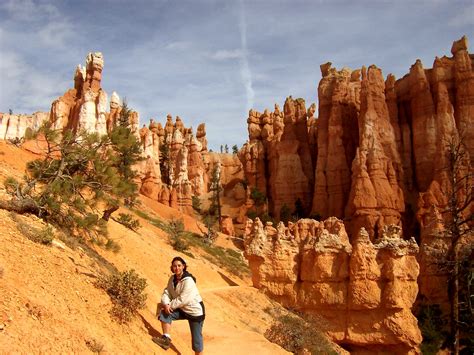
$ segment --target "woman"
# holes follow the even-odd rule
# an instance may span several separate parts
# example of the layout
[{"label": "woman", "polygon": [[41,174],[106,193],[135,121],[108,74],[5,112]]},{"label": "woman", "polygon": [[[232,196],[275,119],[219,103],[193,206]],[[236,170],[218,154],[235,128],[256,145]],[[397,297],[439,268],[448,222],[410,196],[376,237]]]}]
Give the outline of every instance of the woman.
[{"label": "woman", "polygon": [[171,339],[170,334],[172,320],[188,319],[192,337],[192,348],[196,355],[202,354],[203,348],[203,344],[202,329],[205,316],[205,310],[203,302],[196,285],[196,280],[194,276],[187,271],[186,263],[182,257],[176,257],[172,259],[171,267],[171,271],[175,274],[171,276],[161,298],[161,309],[159,319],[161,322],[163,333],[163,337],[154,337],[152,340],[166,350],[171,346]]}]

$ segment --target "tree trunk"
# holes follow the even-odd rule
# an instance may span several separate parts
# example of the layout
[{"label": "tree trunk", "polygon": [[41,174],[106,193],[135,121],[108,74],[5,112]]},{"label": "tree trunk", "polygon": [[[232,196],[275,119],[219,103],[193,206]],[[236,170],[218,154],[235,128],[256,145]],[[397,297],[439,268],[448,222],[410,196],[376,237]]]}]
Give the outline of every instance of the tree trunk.
[{"label": "tree trunk", "polygon": [[5,210],[15,212],[21,214],[29,213],[34,215],[39,216],[40,210],[35,201],[29,198],[22,199],[0,200],[0,208]]},{"label": "tree trunk", "polygon": [[103,220],[108,221],[113,212],[117,211],[119,208],[118,206],[114,206],[107,209],[105,210],[102,217]]},{"label": "tree trunk", "polygon": [[454,354],[459,355],[460,345],[459,315],[459,260],[457,244],[454,244],[454,273],[453,278],[454,276],[453,285],[453,305],[452,303],[453,310],[454,332],[453,331],[454,345]]}]

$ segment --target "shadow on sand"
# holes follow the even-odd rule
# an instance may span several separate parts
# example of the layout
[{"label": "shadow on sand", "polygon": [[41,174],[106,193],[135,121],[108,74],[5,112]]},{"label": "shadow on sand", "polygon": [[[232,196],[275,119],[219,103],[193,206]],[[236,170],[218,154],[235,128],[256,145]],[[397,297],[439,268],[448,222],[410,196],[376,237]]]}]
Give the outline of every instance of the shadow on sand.
[{"label": "shadow on sand", "polygon": [[[153,338],[154,337],[160,337],[163,335],[153,327],[140,313],[139,315],[144,325],[147,330],[149,335]],[[176,354],[181,355],[181,353],[172,343],[170,349],[172,349]],[[154,344],[157,346],[159,345]]]}]

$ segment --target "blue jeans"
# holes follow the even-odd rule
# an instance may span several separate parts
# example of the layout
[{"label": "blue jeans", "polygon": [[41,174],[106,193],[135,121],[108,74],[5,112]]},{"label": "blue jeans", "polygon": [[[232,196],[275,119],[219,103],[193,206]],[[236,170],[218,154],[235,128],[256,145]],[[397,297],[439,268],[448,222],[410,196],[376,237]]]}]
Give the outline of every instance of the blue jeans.
[{"label": "blue jeans", "polygon": [[[192,337],[192,347],[193,351],[197,352],[201,352],[203,349],[203,340],[202,333],[203,321],[193,321],[188,319],[188,321]],[[174,310],[171,314],[167,315],[162,311],[160,311],[159,320],[165,323],[171,324],[175,320],[179,320],[186,319],[184,313],[178,310]]]}]

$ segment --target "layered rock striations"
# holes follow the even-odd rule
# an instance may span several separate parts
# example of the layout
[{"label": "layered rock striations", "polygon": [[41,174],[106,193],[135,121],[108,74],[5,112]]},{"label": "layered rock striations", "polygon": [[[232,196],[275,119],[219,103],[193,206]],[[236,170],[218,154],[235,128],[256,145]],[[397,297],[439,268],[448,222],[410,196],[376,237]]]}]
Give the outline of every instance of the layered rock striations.
[{"label": "layered rock striations", "polygon": [[305,101],[301,98],[294,100],[291,96],[286,99],[283,112],[277,104],[273,113],[266,109],[263,114],[253,110],[249,112],[248,124],[249,138],[238,154],[243,166],[245,177],[251,191],[255,189],[261,193],[267,198],[270,212],[278,217],[283,207],[290,208],[294,206],[295,201],[299,200],[303,208],[309,212],[312,198],[313,174],[313,157],[311,149],[310,135],[308,131],[308,112],[305,106]]},{"label": "layered rock striations", "polygon": [[372,239],[377,236],[384,226],[390,224],[401,225],[401,215],[404,211],[405,205],[403,191],[403,170],[397,144],[395,133],[393,128],[385,95],[385,85],[380,68],[372,66],[367,69],[362,67],[361,98],[361,105],[358,119],[359,123],[359,142],[352,164],[352,182],[345,212],[346,218],[350,218],[351,235],[356,235],[361,228],[365,227]]},{"label": "layered rock striations", "polygon": [[333,217],[321,222],[304,219],[285,227],[281,222],[276,228],[270,223],[263,225],[258,218],[254,222],[248,221],[244,238],[245,254],[251,268],[253,285],[287,307],[325,317],[326,331],[332,339],[354,353],[368,351],[398,354],[417,353],[421,338],[416,319],[410,311],[418,292],[417,278],[420,270],[416,258],[418,247],[413,238],[409,241],[403,240],[400,227],[386,225],[381,232],[381,237],[373,243],[365,229],[361,229],[351,243],[342,222]]},{"label": "layered rock striations", "polygon": [[315,170],[314,189],[312,204],[312,214],[325,218],[332,216],[343,217],[351,186],[351,167],[358,141],[358,125],[357,120],[360,107],[360,70],[352,71],[346,68],[339,71],[331,67],[331,63],[327,63],[321,66],[322,79],[318,86],[319,108],[317,139],[317,146],[318,152]]},{"label": "layered rock striations", "polygon": [[[433,211],[432,204],[440,211],[446,207],[447,178],[439,172],[446,166],[447,142],[452,138],[463,137],[472,163],[474,128],[474,85],[473,58],[468,52],[467,38],[463,37],[452,45],[452,57],[436,58],[432,69],[425,69],[418,59],[407,75],[397,81],[391,74],[384,80],[380,69],[373,66],[359,70],[342,69],[338,71],[328,63],[321,65],[322,78],[318,88],[319,103],[318,117],[314,119],[315,107],[302,114],[301,100],[287,100],[283,114],[279,111],[260,113],[251,110],[248,120],[249,139],[239,154],[250,189],[256,188],[266,194],[270,213],[278,219],[283,204],[293,210],[299,199],[306,208],[305,215],[323,218],[335,216],[344,220],[350,236],[355,236],[360,228],[365,227],[372,241],[379,236],[384,225],[395,224],[403,228],[406,235],[425,235],[426,223],[422,220],[434,218],[426,215]],[[301,124],[296,130],[297,123],[306,120],[306,131]],[[308,167],[313,167],[314,172],[308,174]]]}]

